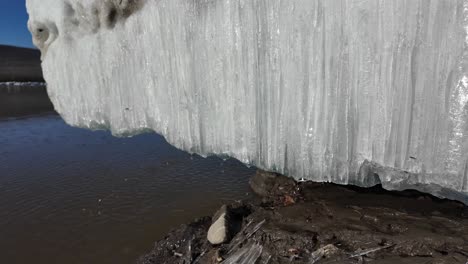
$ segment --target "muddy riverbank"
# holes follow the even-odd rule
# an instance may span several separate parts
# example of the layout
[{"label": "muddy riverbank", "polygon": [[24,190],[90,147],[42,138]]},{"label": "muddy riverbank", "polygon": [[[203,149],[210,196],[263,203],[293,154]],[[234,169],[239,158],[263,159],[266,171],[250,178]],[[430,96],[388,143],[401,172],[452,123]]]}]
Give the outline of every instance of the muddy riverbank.
[{"label": "muddy riverbank", "polygon": [[298,183],[286,177],[259,172],[251,181],[251,188],[260,196],[247,201],[242,201],[229,205],[230,211],[231,240],[219,246],[213,246],[207,240],[207,232],[213,220],[209,217],[198,219],[171,232],[163,239],[156,242],[153,250],[138,260],[138,264],[163,263],[320,263],[409,263],[413,264],[424,263],[468,263],[468,207],[458,202],[439,199],[430,195],[414,191],[390,192],[378,187],[366,189],[356,187],[312,182]]}]

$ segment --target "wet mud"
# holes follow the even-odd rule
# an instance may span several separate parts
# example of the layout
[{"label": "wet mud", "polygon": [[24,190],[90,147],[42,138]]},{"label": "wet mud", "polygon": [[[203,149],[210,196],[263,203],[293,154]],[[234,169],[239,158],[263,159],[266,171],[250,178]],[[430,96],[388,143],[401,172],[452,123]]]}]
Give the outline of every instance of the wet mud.
[{"label": "wet mud", "polygon": [[468,262],[468,207],[460,202],[439,199],[433,196],[415,191],[393,192],[385,191],[379,186],[372,188],[362,188],[324,183],[298,182],[283,176],[259,171],[251,180],[251,187],[258,197],[230,205],[232,215],[231,220],[234,230],[230,241],[220,246],[211,246],[206,238],[208,229],[212,222],[210,217],[198,219],[171,232],[163,239],[156,242],[153,250],[138,260],[138,264],[163,263],[301,263],[370,263],[455,264]]}]

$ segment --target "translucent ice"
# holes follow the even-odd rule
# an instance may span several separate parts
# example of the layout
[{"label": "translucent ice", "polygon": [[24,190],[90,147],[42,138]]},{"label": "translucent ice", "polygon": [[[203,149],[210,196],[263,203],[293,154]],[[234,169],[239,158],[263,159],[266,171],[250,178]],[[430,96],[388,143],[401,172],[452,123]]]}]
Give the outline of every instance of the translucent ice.
[{"label": "translucent ice", "polygon": [[129,135],[149,131],[160,133],[172,144],[187,151],[204,155],[227,155],[268,170],[272,170],[299,178],[365,186],[381,183],[387,189],[415,188],[468,202],[468,0],[122,0],[27,0],[29,24],[35,43],[42,51],[44,73],[50,96],[57,110],[69,124],[93,129],[110,129],[115,135]]}]

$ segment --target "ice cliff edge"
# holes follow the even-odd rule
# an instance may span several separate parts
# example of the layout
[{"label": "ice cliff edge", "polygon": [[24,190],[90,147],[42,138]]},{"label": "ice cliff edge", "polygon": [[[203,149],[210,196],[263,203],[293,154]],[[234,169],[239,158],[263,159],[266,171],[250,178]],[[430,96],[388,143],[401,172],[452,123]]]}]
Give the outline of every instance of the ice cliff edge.
[{"label": "ice cliff edge", "polygon": [[172,144],[187,151],[204,155],[216,154],[231,156],[264,169],[311,180],[368,186],[380,183],[387,189],[415,188],[441,196],[468,202],[468,0],[433,1],[419,0],[196,0],[26,0],[30,17],[28,25],[36,45],[42,52],[44,76],[48,84],[48,91],[56,109],[69,124],[92,129],[110,129],[115,135],[131,135],[147,131],[159,132]]}]

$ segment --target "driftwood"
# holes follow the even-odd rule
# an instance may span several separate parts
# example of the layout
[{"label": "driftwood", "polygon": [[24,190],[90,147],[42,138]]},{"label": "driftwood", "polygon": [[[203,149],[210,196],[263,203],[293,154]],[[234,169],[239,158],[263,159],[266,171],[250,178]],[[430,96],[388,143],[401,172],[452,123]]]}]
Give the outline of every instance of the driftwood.
[{"label": "driftwood", "polygon": [[251,228],[252,221],[248,222],[244,228],[238,233],[232,241],[229,247],[227,255],[231,254],[235,249],[236,249],[244,242],[257,232],[267,220],[264,219],[257,224]]},{"label": "driftwood", "polygon": [[253,242],[238,250],[233,254],[229,256],[226,260],[221,263],[224,264],[250,264],[254,263],[259,259],[261,255],[263,250],[263,246],[258,243],[254,242]]}]

